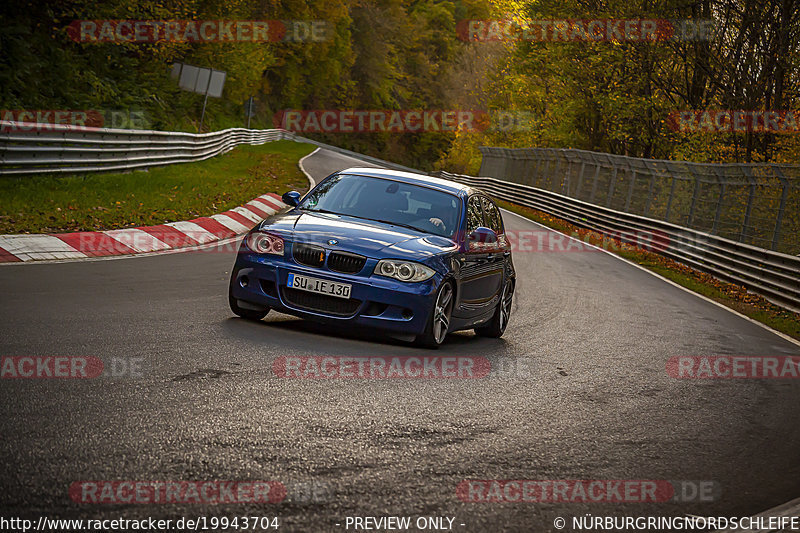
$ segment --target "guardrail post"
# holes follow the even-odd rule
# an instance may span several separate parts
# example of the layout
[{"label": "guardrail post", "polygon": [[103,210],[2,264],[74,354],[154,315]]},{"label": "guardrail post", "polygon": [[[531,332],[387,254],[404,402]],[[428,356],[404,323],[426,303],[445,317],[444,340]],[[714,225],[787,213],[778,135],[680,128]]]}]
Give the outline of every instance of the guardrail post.
[{"label": "guardrail post", "polygon": [[556,161],[556,168],[554,173],[551,178],[551,184],[550,191],[556,192],[557,189],[556,182],[560,182],[563,183],[561,176],[561,159],[556,151],[552,154]]},{"label": "guardrail post", "polygon": [[629,188],[625,206],[625,211],[630,212],[630,207],[634,190],[637,171],[629,165],[629,172],[631,176]]},{"label": "guardrail post", "polygon": [[562,150],[561,153],[562,159],[566,162],[567,168],[565,174],[565,179],[564,183],[562,187],[562,194],[570,197],[570,191],[572,187],[573,173],[573,162],[568,155],[567,150]]},{"label": "guardrail post", "polygon": [[596,194],[597,184],[598,186],[599,175],[601,168],[600,164],[596,157],[592,153],[591,155],[592,159],[596,167],[589,202],[594,203]]},{"label": "guardrail post", "polygon": [[517,154],[518,161],[517,162],[517,172],[519,175],[519,182],[527,184],[528,182],[528,150],[524,150],[520,149]]},{"label": "guardrail post", "polygon": [[781,226],[787,200],[789,188],[789,183],[777,166],[771,165],[780,180],[782,184],[782,190],[780,204],[776,217],[776,221],[773,235],[773,239],[771,248],[773,251],[777,249],[780,239]]},{"label": "guardrail post", "polygon": [[507,150],[505,154],[504,163],[505,161],[504,168],[502,179],[513,182],[515,182],[514,175],[514,168],[516,165],[516,155],[512,150]]},{"label": "guardrail post", "polygon": [[532,175],[532,171],[533,161],[529,150],[526,150],[525,155],[525,161],[523,169],[524,179],[524,183],[528,185],[533,185]]},{"label": "guardrail post", "polygon": [[543,179],[543,171],[542,166],[544,162],[544,158],[541,150],[536,149],[536,153],[538,160],[536,168],[535,177],[535,181],[534,185],[538,187]]},{"label": "guardrail post", "polygon": [[510,168],[513,163],[512,159],[513,155],[508,149],[502,148],[502,155],[500,161],[500,169],[498,172],[498,178],[506,180],[508,179],[509,173]]},{"label": "guardrail post", "polygon": [[711,231],[711,234],[717,234],[717,230],[719,222],[721,216],[721,212],[724,199],[725,189],[725,182],[722,176],[717,175],[719,186],[719,194],[715,214],[715,216]]},{"label": "guardrail post", "polygon": [[580,196],[584,179],[584,173],[586,165],[584,160],[582,158],[578,178],[578,182],[574,197],[576,198],[580,198]]},{"label": "guardrail post", "polygon": [[613,173],[609,185],[608,195],[606,203],[606,207],[611,207],[615,186],[618,170],[618,165],[614,161],[610,160],[610,162],[613,168]]},{"label": "guardrail post", "polygon": [[756,188],[756,181],[751,172],[749,166],[744,166],[743,170],[749,183],[749,191],[746,209],[739,238],[739,242],[745,242],[749,225]]},{"label": "guardrail post", "polygon": [[672,179],[670,189],[664,220],[668,222],[669,221],[671,209],[673,201],[677,178],[672,171],[672,169],[668,166],[667,170],[670,175]]},{"label": "guardrail post", "polygon": [[491,176],[500,179],[502,178],[504,170],[506,163],[506,156],[504,151],[501,147],[495,150],[492,172]]},{"label": "guardrail post", "polygon": [[647,196],[646,199],[643,215],[648,216],[653,197],[653,192],[656,175],[653,168],[648,165],[647,164],[650,176]]},{"label": "guardrail post", "polygon": [[573,169],[576,162],[568,155],[566,150],[563,155],[567,162],[567,172],[565,184],[565,189],[562,191],[565,195],[574,197],[575,196],[569,192],[572,190],[572,183],[574,171]]},{"label": "guardrail post", "polygon": [[688,227],[693,228],[694,217],[696,208],[696,205],[700,191],[700,180],[698,176],[695,172],[691,164],[686,164],[692,174],[695,181],[695,186],[693,192],[690,209],[686,223]]},{"label": "guardrail post", "polygon": [[527,184],[527,176],[529,165],[528,153],[527,149],[519,149],[518,152],[518,158],[519,160],[517,165],[518,169],[518,173],[520,177],[520,183]]},{"label": "guardrail post", "polygon": [[505,179],[512,182],[518,183],[517,178],[517,171],[516,173],[518,157],[516,151],[510,148],[507,153],[506,162]]},{"label": "guardrail post", "polygon": [[552,174],[550,170],[551,164],[551,159],[548,151],[547,155],[543,156],[545,161],[542,178],[541,185],[542,189],[551,190],[550,188],[552,185]]},{"label": "guardrail post", "polygon": [[[60,140],[59,146],[59,150],[56,156],[57,160],[63,166],[65,157],[64,149],[67,144],[67,132],[63,130],[58,136]],[[35,132],[35,137],[40,137],[41,133],[40,131]],[[81,136],[85,137],[85,133]],[[124,158],[127,159],[127,156]]]}]

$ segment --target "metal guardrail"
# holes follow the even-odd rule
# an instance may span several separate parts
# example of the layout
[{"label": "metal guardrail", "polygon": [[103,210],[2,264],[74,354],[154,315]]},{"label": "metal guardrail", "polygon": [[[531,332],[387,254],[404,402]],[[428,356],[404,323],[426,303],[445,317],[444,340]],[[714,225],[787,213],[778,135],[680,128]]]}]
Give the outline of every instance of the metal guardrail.
[{"label": "metal guardrail", "polygon": [[572,149],[532,148],[516,149],[481,146],[482,164],[479,174],[552,191],[580,200],[614,209],[684,226],[744,243],[792,254],[800,253],[800,165],[755,163],[713,164],[638,158]]},{"label": "metal guardrail", "polygon": [[229,151],[241,144],[255,145],[285,139],[308,143],[378,165],[405,171],[418,172],[414,169],[333,146],[280,129],[256,130],[234,128],[203,134],[176,132],[79,127],[53,124],[29,124],[0,121],[0,176],[15,175],[32,175],[48,173],[76,173],[126,171],[179,163],[201,161]]},{"label": "metal guardrail", "polygon": [[99,128],[79,128],[67,125],[22,124],[0,120],[0,176],[52,173],[72,173],[126,171],[170,164],[204,160],[226,152],[241,144],[259,144],[289,138],[294,139],[294,135],[283,130],[249,130],[241,128],[234,128],[203,134],[141,130],[130,130]]},{"label": "metal guardrail", "polygon": [[644,234],[650,248],[665,256],[726,281],[743,286],[792,311],[800,312],[800,258],[790,255],[764,249],[659,220],[623,212],[589,203],[561,194],[534,187],[487,177],[477,177],[437,172],[431,174],[479,188],[497,198],[542,211],[578,226],[610,235],[630,244],[640,245]]}]

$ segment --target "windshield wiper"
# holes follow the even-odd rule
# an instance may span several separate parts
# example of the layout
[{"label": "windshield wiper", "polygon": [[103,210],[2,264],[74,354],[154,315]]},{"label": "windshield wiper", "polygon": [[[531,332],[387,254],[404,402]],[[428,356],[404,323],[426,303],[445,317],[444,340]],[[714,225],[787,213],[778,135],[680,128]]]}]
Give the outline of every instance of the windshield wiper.
[{"label": "windshield wiper", "polygon": [[300,208],[305,211],[321,213],[338,215],[343,216],[349,216],[338,212],[322,209]]},{"label": "windshield wiper", "polygon": [[411,225],[395,222],[385,220],[371,219],[367,220],[372,220],[376,222],[383,223],[396,226],[414,230],[418,232],[425,233],[431,233],[422,229]]}]

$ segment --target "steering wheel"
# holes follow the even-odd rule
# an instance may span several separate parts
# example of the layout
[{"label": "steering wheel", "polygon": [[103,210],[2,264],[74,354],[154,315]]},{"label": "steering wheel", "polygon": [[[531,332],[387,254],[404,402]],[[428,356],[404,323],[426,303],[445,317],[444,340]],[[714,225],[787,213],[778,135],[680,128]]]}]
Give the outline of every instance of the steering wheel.
[{"label": "steering wheel", "polygon": [[[446,225],[440,218],[436,217],[431,217],[427,218],[420,218],[413,221],[411,225],[419,226],[428,227],[433,230],[437,230],[437,233],[441,231],[447,231]],[[438,224],[433,221],[439,221],[439,224]]]}]

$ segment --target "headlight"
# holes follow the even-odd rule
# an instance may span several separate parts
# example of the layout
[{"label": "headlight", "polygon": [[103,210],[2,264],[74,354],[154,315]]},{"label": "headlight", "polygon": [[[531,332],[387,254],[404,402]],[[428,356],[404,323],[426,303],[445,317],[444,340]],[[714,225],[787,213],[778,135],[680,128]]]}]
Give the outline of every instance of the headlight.
[{"label": "headlight", "polygon": [[256,253],[280,255],[284,255],[284,243],[283,239],[277,236],[260,232],[253,232],[247,236],[245,243],[248,248]]},{"label": "headlight", "polygon": [[396,260],[380,260],[377,264],[374,270],[374,274],[395,279],[406,282],[418,282],[426,280],[432,277],[436,272],[432,269],[419,263]]}]

